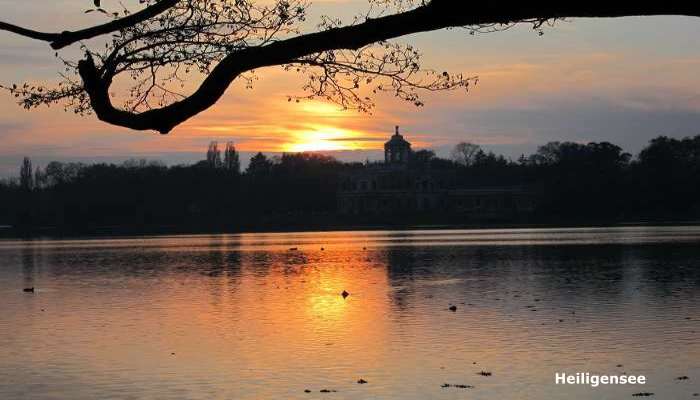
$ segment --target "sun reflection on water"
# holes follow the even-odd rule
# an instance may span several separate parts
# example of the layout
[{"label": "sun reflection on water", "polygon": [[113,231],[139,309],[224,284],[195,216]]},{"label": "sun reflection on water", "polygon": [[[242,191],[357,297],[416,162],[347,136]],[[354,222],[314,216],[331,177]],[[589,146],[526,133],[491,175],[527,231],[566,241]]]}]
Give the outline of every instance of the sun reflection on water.
[{"label": "sun reflection on water", "polygon": [[[176,398],[299,399],[316,398],[303,390],[338,389],[335,398],[450,399],[462,393],[440,388],[443,383],[472,384],[474,398],[511,398],[516,391],[524,400],[565,398],[568,390],[547,384],[555,368],[589,368],[606,372],[621,362],[632,372],[653,375],[656,382],[670,382],[668,387],[656,385],[651,391],[681,394],[672,374],[694,376],[699,354],[695,319],[684,319],[699,309],[696,283],[700,269],[696,247],[687,245],[620,247],[590,245],[600,232],[569,230],[587,246],[560,246],[561,232],[552,232],[549,246],[455,245],[500,235],[513,235],[513,240],[542,240],[543,232],[464,232],[456,231],[296,233],[171,237],[0,244],[0,382],[7,376],[12,385],[0,386],[0,398],[19,399],[40,380],[53,393],[65,393],[67,398]],[[28,283],[40,289],[31,297],[16,289]],[[576,392],[574,397],[592,399],[599,392]],[[630,397],[614,388],[604,392],[616,398]],[[493,372],[492,379],[476,375],[481,369]],[[684,296],[668,296],[670,287]],[[370,383],[358,386],[359,377]]]}]

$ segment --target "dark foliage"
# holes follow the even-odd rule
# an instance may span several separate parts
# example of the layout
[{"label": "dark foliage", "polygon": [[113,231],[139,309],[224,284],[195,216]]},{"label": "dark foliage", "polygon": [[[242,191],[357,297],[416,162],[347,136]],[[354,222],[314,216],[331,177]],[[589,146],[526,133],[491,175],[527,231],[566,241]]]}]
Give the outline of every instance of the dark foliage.
[{"label": "dark foliage", "polygon": [[[209,159],[193,165],[168,167],[155,162],[131,161],[119,165],[105,164],[52,163],[31,173],[31,162],[26,158],[21,167],[21,178],[0,182],[0,223],[35,229],[46,226],[74,230],[130,226],[136,230],[146,227],[169,227],[231,230],[309,225],[321,220],[331,225],[353,222],[336,219],[336,191],[341,175],[363,167],[360,163],[342,163],[329,156],[309,153],[286,154],[271,159],[260,153],[254,156],[243,173],[239,170],[234,146],[227,145],[229,165],[217,158],[215,149],[209,148]],[[618,146],[606,142],[585,144],[553,142],[539,148],[535,154],[513,161],[479,149],[468,164],[439,158],[431,151],[415,152],[410,168],[452,171],[457,187],[525,185],[538,191],[538,207],[533,219],[538,222],[603,222],[695,219],[700,217],[700,136],[680,140],[664,137],[655,138],[634,160]]]}]

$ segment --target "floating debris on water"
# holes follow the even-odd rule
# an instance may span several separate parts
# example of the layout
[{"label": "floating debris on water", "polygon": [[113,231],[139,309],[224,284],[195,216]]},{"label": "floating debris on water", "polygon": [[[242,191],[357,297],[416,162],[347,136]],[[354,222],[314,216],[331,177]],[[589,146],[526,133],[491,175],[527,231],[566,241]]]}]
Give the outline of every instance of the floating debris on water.
[{"label": "floating debris on water", "polygon": [[640,392],[638,393],[632,394],[633,397],[643,397],[654,396],[654,393],[648,392]]},{"label": "floating debris on water", "polygon": [[341,296],[344,298],[346,298],[351,294],[345,290],[343,290],[343,293],[342,291]]},{"label": "floating debris on water", "polygon": [[365,380],[361,378],[362,379],[360,379],[356,382],[359,384],[365,384],[369,383]]},{"label": "floating debris on water", "polygon": [[676,380],[687,380],[690,378],[687,376],[679,376],[681,377],[677,377]]},{"label": "floating debris on water", "polygon": [[33,293],[35,292],[35,288],[33,287],[29,287],[31,288],[25,288],[24,287],[23,292]]},{"label": "floating debris on water", "polygon": [[331,389],[322,389],[321,388],[320,393],[330,393],[337,392],[337,390]]},{"label": "floating debris on water", "polygon": [[451,384],[445,383],[440,386],[443,388],[451,388],[470,389],[475,387],[471,385],[459,384]]},{"label": "floating debris on water", "polygon": [[483,376],[492,376],[492,373],[487,371],[483,371],[483,370],[479,372],[476,374]]}]

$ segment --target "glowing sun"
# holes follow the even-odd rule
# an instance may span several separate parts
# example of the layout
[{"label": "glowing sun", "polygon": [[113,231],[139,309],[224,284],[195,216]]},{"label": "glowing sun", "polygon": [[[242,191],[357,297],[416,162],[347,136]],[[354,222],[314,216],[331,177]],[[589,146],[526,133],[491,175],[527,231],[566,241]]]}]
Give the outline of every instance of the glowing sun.
[{"label": "glowing sun", "polygon": [[355,132],[338,128],[322,126],[318,126],[307,130],[290,133],[290,142],[284,145],[284,151],[289,152],[303,152],[326,151],[351,150],[355,150],[364,148],[359,141],[352,138],[358,138],[359,134]]}]

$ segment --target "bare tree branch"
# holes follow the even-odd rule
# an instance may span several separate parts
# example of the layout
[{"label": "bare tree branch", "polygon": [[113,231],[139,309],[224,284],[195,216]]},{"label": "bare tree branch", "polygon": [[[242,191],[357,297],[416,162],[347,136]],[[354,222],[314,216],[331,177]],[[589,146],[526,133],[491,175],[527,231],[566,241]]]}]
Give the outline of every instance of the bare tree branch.
[{"label": "bare tree branch", "polygon": [[157,16],[175,5],[180,0],[161,0],[153,4],[138,12],[124,16],[103,24],[75,31],[65,31],[58,33],[53,33],[41,32],[21,27],[8,23],[0,21],[0,29],[33,39],[49,42],[52,48],[58,50],[80,41],[89,39],[114,32],[137,24]]},{"label": "bare tree branch", "polygon": [[[368,14],[346,26],[332,19],[317,32],[299,34],[293,26],[304,19],[305,4],[297,0],[277,0],[273,7],[255,5],[253,0],[220,1],[206,0],[181,0],[178,4],[153,21],[146,20],[121,30],[104,54],[86,49],[85,58],[68,66],[77,70],[82,87],[73,81],[61,90],[35,92],[24,87],[9,89],[15,96],[22,97],[25,107],[38,105],[44,97],[47,104],[71,96],[84,111],[92,111],[104,122],[137,130],[155,130],[163,134],[215,104],[234,80],[256,69],[273,66],[300,66],[299,72],[309,74],[306,68],[317,69],[310,76],[313,80],[306,87],[311,96],[322,96],[345,106],[354,105],[361,109],[370,107],[370,103],[358,93],[359,87],[375,78],[389,80],[388,88],[399,97],[418,105],[422,104],[413,90],[449,90],[468,87],[473,78],[420,70],[417,53],[405,48],[385,47],[383,54],[373,53],[372,45],[410,34],[448,28],[466,28],[471,32],[497,32],[518,23],[529,23],[538,31],[548,22],[569,18],[588,17],[610,18],[627,16],[672,15],[700,16],[700,5],[679,1],[655,2],[569,1],[507,4],[503,3],[471,3],[449,0],[371,0],[373,7],[383,5],[378,14]],[[116,77],[123,73],[130,74],[135,84],[130,101],[124,108],[113,106],[110,89]],[[196,68],[204,77],[198,88],[184,97],[167,87],[168,83],[184,81],[181,72]],[[158,108],[153,108],[151,101],[159,95]],[[374,86],[378,91],[387,86]],[[164,74],[160,81],[155,77]]]}]

